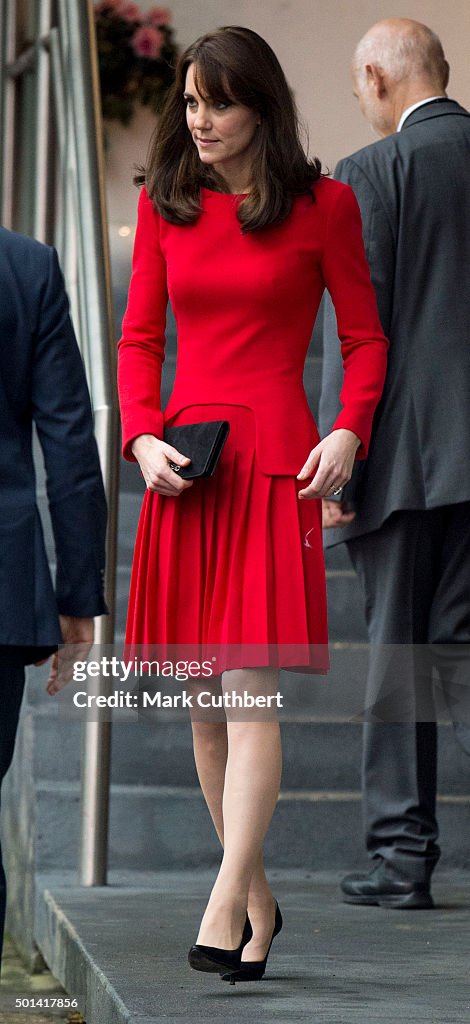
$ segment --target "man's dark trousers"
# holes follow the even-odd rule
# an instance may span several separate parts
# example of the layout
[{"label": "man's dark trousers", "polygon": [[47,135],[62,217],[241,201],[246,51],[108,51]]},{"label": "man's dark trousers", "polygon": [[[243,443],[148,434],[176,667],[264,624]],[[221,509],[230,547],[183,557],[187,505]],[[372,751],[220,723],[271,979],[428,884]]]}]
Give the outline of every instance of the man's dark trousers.
[{"label": "man's dark trousers", "polygon": [[[19,651],[2,647],[0,651],[0,787],[13,758],[14,748],[17,729],[25,682],[25,670],[23,654]],[[0,959],[3,942],[6,905],[6,880],[2,860],[0,843]]]},{"label": "man's dark trousers", "polygon": [[363,752],[363,806],[367,848],[371,856],[381,856],[415,882],[428,881],[440,854],[436,816],[437,731],[429,670],[434,663],[459,742],[470,755],[469,701],[470,585],[470,501],[429,510],[399,511],[391,515],[380,529],[347,541],[348,550],[364,591],[371,652],[366,697]]}]

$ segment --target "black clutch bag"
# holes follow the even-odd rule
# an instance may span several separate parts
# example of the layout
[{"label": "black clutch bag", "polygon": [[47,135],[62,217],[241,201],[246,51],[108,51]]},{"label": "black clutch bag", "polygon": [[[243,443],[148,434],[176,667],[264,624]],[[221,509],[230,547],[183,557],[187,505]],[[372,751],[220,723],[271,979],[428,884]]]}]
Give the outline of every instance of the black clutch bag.
[{"label": "black clutch bag", "polygon": [[177,449],[181,454],[191,458],[191,462],[188,466],[182,467],[172,462],[169,463],[172,469],[185,479],[189,479],[212,476],[217,464],[230,429],[229,421],[209,421],[172,427],[166,427],[164,431],[163,440]]}]

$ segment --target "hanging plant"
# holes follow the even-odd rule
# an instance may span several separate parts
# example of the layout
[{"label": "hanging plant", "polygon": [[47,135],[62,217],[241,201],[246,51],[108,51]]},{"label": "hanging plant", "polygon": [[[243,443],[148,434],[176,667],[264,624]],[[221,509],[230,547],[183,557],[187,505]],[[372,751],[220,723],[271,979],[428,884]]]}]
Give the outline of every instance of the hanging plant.
[{"label": "hanging plant", "polygon": [[160,110],[168,89],[172,85],[178,51],[173,39],[170,10],[157,6],[143,13],[138,4],[121,0],[101,0],[94,5],[103,117],[109,119],[116,119],[127,125],[131,122],[137,104],[148,105],[156,114]]}]

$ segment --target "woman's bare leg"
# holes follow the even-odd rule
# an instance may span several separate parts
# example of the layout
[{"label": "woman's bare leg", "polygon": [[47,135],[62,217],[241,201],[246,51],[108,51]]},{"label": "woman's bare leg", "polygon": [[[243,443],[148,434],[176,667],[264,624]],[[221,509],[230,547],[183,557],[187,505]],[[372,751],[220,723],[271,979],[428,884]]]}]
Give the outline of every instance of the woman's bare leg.
[{"label": "woman's bare leg", "polygon": [[[222,809],[225,775],[228,747],[226,718],[216,722],[192,720],[194,757],[200,785],[217,834],[222,846],[224,845],[223,813]],[[248,899],[248,911],[253,930],[253,937],[243,951],[242,960],[262,960],[266,953],[274,927],[275,909],[275,901],[265,873],[262,850],[254,869],[250,884]]]},{"label": "woman's bare leg", "polygon": [[193,741],[194,759],[200,785],[218,837],[223,848],[224,836],[222,806],[223,790],[228,747],[226,726],[222,723],[208,723],[198,722],[193,724]]},{"label": "woman's bare leg", "polygon": [[[227,722],[227,755],[222,800],[222,822],[220,818],[220,787],[208,776],[201,785],[214,801],[210,811],[224,848],[222,863],[202,920],[197,942],[231,949],[239,944],[248,904],[255,934],[243,959],[263,959],[274,924],[274,901],[265,876],[262,859],[263,841],[278,799],[282,762],[279,722],[276,715],[258,711],[226,708]],[[277,693],[280,673],[275,668],[235,670],[223,674],[222,690],[266,695]],[[202,730],[193,722],[196,745],[204,740]],[[223,741],[219,738],[212,749],[220,751]],[[201,754],[198,761],[204,772],[205,756]]]},{"label": "woman's bare leg", "polygon": [[253,931],[253,936],[249,943],[244,946],[241,957],[242,961],[258,961],[264,959],[271,939],[275,921],[276,902],[265,873],[262,850],[261,850],[251,878],[248,899],[248,912]]}]

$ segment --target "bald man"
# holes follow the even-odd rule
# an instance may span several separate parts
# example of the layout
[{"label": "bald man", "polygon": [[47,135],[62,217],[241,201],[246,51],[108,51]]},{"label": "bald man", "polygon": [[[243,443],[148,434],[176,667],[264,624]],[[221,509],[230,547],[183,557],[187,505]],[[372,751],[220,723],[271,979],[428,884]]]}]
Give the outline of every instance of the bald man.
[{"label": "bald man", "polygon": [[[345,901],[391,908],[426,908],[432,906],[431,875],[440,855],[436,809],[437,732],[432,672],[450,709],[456,734],[466,752],[470,753],[469,708],[470,558],[470,114],[446,94],[450,70],[439,39],[428,27],[407,19],[388,19],[373,26],[360,42],[353,57],[353,89],[361,110],[381,139],[340,162],[334,176],[352,186],[360,204],[366,248],[383,328],[390,341],[386,386],[376,414],[368,459],[359,465],[337,502],[323,502],[326,546],[345,541],[364,591],[370,650],[363,743],[363,803],[366,845],[372,864],[371,872],[347,876],[341,884]],[[327,303],[324,336],[324,374],[320,408],[321,435],[328,433],[337,415],[337,398],[342,372],[334,311]]]}]

